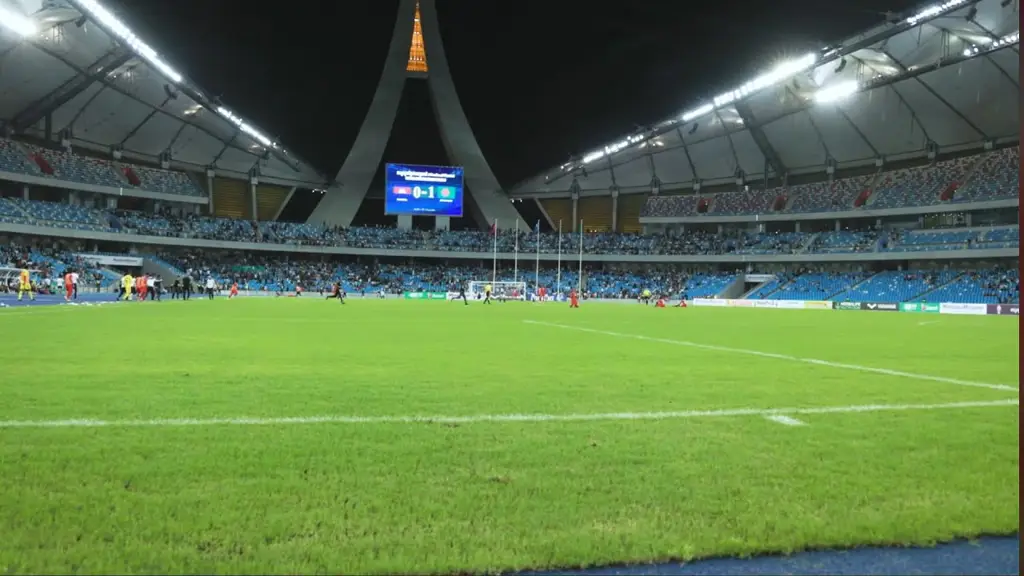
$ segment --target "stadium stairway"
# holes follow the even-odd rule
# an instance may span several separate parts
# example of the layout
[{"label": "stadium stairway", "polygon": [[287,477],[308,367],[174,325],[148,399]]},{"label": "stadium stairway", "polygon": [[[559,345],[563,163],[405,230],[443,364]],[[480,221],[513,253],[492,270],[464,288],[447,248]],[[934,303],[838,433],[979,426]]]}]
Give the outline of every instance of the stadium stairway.
[{"label": "stadium stairway", "polygon": [[850,286],[846,289],[828,295],[827,300],[833,300],[837,296],[847,293],[851,292],[862,285],[870,281],[878,275],[878,272],[862,279],[861,281],[854,284]]},{"label": "stadium stairway", "polygon": [[12,201],[7,203],[14,211],[18,213],[26,220],[31,223],[35,223],[36,222],[35,218],[18,202]]},{"label": "stadium stairway", "polygon": [[862,203],[858,206],[855,199],[855,207],[867,207],[874,203],[876,196],[875,194],[878,189],[879,185],[883,183],[887,172],[881,167],[876,173],[868,185],[866,190],[868,194]]},{"label": "stadium stairway", "polygon": [[159,257],[151,254],[145,254],[143,257],[143,271],[148,274],[155,274],[165,278],[165,285],[180,277],[184,276],[184,272],[175,266]]},{"label": "stadium stairway", "polygon": [[966,275],[964,273],[960,273],[948,279],[948,281],[944,282],[916,295],[907,301],[927,301],[927,295],[937,291],[957,282],[960,279]]},{"label": "stadium stairway", "polygon": [[801,247],[794,251],[794,253],[807,253],[814,244],[817,239],[821,233],[819,232],[807,235],[808,237]]},{"label": "stadium stairway", "polygon": [[776,277],[772,279],[758,284],[754,287],[741,295],[737,299],[760,299],[765,298],[773,292],[777,291],[781,285]]},{"label": "stadium stairway", "polygon": [[966,173],[962,182],[943,191],[941,195],[941,200],[945,201],[949,201],[953,199],[957,190],[963,188],[972,182],[982,164],[983,164],[986,156],[982,154],[978,156]]}]

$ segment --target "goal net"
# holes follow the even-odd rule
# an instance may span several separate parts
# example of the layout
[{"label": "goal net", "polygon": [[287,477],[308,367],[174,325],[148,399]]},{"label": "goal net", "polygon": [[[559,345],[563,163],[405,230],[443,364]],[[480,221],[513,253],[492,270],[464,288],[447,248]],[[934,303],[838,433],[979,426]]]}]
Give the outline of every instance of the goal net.
[{"label": "goal net", "polygon": [[526,282],[510,282],[470,281],[467,287],[467,298],[472,300],[483,299],[486,286],[492,286],[492,291],[491,295],[493,299],[502,300],[526,300]]}]

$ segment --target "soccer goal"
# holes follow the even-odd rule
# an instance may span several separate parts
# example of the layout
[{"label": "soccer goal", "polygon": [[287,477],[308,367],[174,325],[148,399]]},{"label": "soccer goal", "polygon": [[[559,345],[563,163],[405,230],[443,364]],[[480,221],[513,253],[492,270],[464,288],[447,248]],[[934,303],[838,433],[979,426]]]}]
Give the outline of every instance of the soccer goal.
[{"label": "soccer goal", "polygon": [[510,282],[470,281],[467,287],[467,297],[472,300],[483,299],[486,286],[492,285],[492,298],[499,300],[525,300],[526,282]]}]

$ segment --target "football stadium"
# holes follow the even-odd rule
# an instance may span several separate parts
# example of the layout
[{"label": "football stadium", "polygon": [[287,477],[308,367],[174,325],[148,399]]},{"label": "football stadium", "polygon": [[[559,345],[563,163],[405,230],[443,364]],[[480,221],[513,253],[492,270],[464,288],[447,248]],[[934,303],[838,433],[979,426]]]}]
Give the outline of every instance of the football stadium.
[{"label": "football stadium", "polygon": [[[918,6],[854,35],[783,60],[718,96],[681,104],[678,114],[591,148],[516,184],[500,185],[461,107],[434,0],[397,0],[393,33],[372,102],[339,170],[327,174],[186,75],[187,62],[166,59],[101,0],[0,0],[0,328],[6,336],[0,351],[0,569],[7,573],[589,573],[1019,573],[1019,3],[1015,0],[954,0]],[[403,89],[428,89],[449,164],[421,165],[385,152]]]}]

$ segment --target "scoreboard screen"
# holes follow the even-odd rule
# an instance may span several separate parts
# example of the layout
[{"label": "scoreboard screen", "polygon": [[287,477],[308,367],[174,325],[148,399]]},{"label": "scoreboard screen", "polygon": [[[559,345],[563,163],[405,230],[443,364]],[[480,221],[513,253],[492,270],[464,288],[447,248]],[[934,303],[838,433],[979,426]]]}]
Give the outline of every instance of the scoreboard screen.
[{"label": "scoreboard screen", "polygon": [[463,216],[463,167],[453,167],[394,164],[387,163],[386,167],[385,214],[390,215],[424,215],[458,217]]}]

